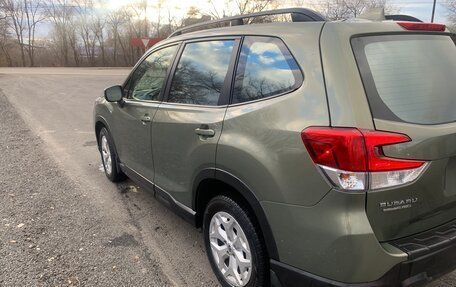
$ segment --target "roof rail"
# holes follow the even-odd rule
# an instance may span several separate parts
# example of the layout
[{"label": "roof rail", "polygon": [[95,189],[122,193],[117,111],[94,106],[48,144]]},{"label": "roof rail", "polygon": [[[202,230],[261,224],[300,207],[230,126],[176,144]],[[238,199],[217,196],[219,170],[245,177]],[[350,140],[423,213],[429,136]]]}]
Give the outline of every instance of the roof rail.
[{"label": "roof rail", "polygon": [[253,13],[240,15],[209,21],[188,26],[177,30],[171,34],[168,38],[194,31],[210,29],[217,28],[216,24],[220,24],[229,22],[230,26],[244,25],[244,19],[276,15],[291,14],[292,22],[300,22],[323,21],[327,20],[319,13],[309,9],[303,8],[287,8],[285,9],[280,9]]}]

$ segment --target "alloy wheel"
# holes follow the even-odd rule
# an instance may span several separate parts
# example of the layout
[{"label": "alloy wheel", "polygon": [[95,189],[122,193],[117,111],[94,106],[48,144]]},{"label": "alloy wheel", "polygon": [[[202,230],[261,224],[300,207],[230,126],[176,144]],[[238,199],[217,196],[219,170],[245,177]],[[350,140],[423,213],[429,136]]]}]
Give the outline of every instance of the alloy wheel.
[{"label": "alloy wheel", "polygon": [[105,169],[106,172],[109,176],[112,172],[112,158],[111,153],[108,142],[106,136],[103,135],[101,139],[101,150],[103,162]]},{"label": "alloy wheel", "polygon": [[227,282],[232,286],[237,287],[246,286],[250,279],[252,272],[252,257],[248,240],[243,230],[233,216],[225,212],[216,212],[212,218],[209,227],[209,237],[211,250],[217,266],[219,270]]}]

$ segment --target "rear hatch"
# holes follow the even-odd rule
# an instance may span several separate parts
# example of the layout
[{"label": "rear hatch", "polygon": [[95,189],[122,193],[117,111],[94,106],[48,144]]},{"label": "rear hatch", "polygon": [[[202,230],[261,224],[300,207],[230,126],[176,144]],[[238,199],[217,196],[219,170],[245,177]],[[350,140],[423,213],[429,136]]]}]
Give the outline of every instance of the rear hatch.
[{"label": "rear hatch", "polygon": [[[402,33],[361,35],[352,38],[351,43],[366,92],[376,130],[400,133],[408,136],[412,141],[382,147],[384,156],[394,158],[426,161],[425,166],[416,180],[405,185],[378,189],[367,193],[367,213],[373,229],[380,241],[387,241],[408,236],[428,230],[454,220],[456,216],[456,47],[456,36],[450,33],[430,32],[408,32]],[[393,182],[396,178],[387,178]]]}]

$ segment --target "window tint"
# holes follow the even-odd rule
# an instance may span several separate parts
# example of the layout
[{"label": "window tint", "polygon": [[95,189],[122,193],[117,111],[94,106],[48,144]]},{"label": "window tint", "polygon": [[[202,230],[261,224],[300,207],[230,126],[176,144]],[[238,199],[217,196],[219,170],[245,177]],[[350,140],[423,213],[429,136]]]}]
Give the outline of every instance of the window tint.
[{"label": "window tint", "polygon": [[167,71],[177,47],[178,46],[171,46],[154,52],[150,55],[138,66],[130,80],[130,89],[127,97],[140,100],[152,100],[154,101],[159,100],[160,92],[166,77]]},{"label": "window tint", "polygon": [[217,105],[219,100],[229,65],[235,40],[220,40],[218,41],[210,41],[186,44],[173,78],[168,101],[178,103],[205,105]]},{"label": "window tint", "polygon": [[456,99],[455,95],[456,87],[454,76],[456,72],[456,48],[454,40],[450,36],[432,35],[395,35],[393,36],[381,36],[361,38],[355,41],[355,52],[365,83],[367,95],[375,117],[390,120],[402,121],[419,124],[434,124],[451,122],[456,120]]},{"label": "window tint", "polygon": [[260,99],[284,93],[295,89],[301,85],[303,77],[301,72],[296,62],[282,41],[276,38],[266,37],[246,37],[243,44],[239,63],[236,74],[235,87],[233,95],[233,103],[237,103]]}]

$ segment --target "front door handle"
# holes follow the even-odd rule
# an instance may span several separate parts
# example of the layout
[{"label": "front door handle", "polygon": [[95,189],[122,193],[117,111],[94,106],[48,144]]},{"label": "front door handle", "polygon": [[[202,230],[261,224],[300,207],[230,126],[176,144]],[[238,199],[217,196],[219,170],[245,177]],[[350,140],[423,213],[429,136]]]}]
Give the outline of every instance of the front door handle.
[{"label": "front door handle", "polygon": [[201,125],[201,127],[196,129],[195,128],[195,133],[201,136],[208,137],[213,137],[215,135],[215,131],[211,129],[206,125]]},{"label": "front door handle", "polygon": [[142,117],[141,116],[141,121],[144,125],[148,123],[149,122],[151,122],[151,117],[147,114],[145,115]]}]

